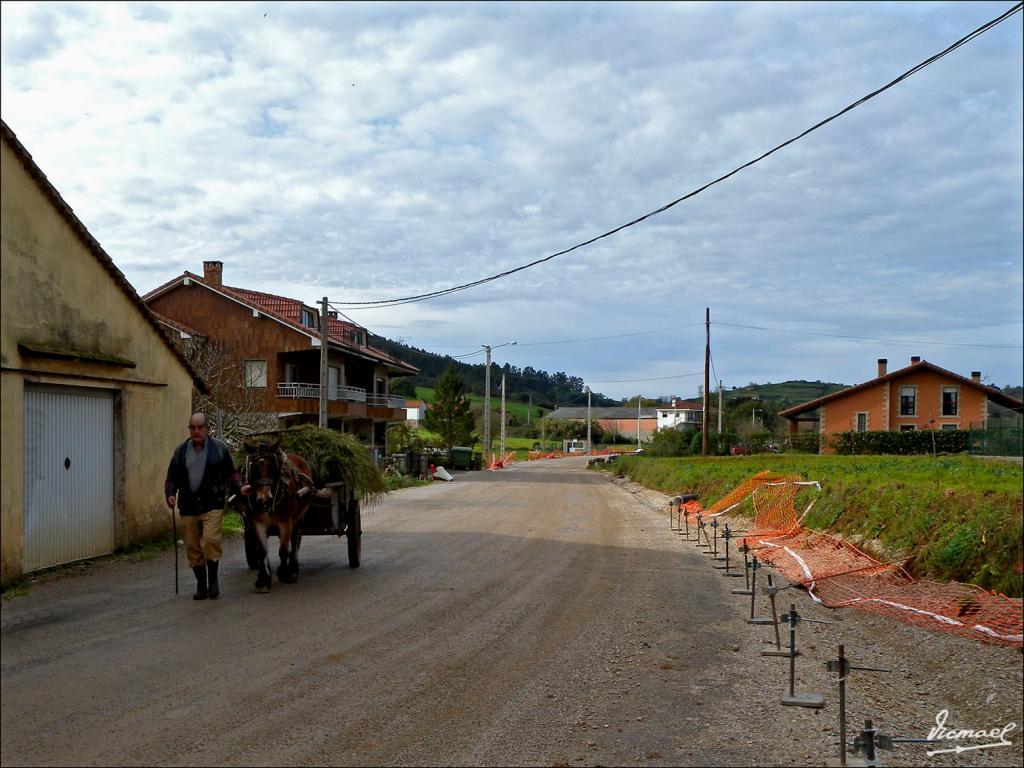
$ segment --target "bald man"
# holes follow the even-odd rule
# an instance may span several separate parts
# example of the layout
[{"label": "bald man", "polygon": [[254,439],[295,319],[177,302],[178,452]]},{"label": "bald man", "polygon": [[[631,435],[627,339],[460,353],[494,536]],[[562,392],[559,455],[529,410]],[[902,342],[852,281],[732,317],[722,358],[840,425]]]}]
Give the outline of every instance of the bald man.
[{"label": "bald man", "polygon": [[223,441],[210,437],[208,419],[204,413],[198,412],[192,415],[189,425],[189,438],[176,448],[168,468],[165,484],[166,503],[173,513],[176,505],[180,514],[185,538],[188,562],[196,577],[197,587],[193,600],[219,599],[218,565],[222,554],[221,529],[226,498],[229,490],[237,494],[241,489],[240,476],[234,465],[229,448]]}]

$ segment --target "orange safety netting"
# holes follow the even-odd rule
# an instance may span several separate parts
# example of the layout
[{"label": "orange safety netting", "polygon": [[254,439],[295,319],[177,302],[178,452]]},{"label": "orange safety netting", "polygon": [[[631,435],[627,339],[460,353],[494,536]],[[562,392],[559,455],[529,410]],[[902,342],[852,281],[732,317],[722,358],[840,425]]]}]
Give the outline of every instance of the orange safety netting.
[{"label": "orange safety netting", "polygon": [[514,451],[509,453],[502,458],[499,459],[497,455],[492,456],[492,462],[488,469],[491,470],[497,470],[509,466],[515,459],[515,454]]},{"label": "orange safety netting", "polygon": [[790,583],[802,585],[814,600],[831,608],[849,607],[889,616],[923,626],[985,641],[1018,646],[1024,645],[1024,602],[969,585],[956,582],[944,583],[914,579],[897,563],[881,563],[850,544],[834,536],[801,527],[800,521],[811,505],[798,518],[794,503],[801,487],[819,484],[762,472],[743,483],[705,512],[696,501],[685,502],[682,506],[689,516],[721,514],[736,507],[751,495],[755,513],[753,529],[744,533],[743,541],[759,559],[771,562]]}]

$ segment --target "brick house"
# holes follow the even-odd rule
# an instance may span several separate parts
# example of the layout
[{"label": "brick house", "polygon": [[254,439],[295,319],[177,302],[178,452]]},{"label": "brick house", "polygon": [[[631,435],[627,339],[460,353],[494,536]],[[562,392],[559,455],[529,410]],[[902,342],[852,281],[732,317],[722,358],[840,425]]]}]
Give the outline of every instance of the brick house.
[{"label": "brick house", "polygon": [[821,437],[821,453],[832,452],[829,437],[847,431],[906,431],[918,429],[934,429],[953,430],[985,427],[988,419],[988,401],[993,402],[1019,412],[1024,403],[982,383],[980,372],[976,371],[966,378],[915,356],[910,358],[910,366],[888,373],[886,359],[878,359],[877,376],[869,381],[832,393],[782,411],[778,414],[789,421],[791,435],[808,431],[817,431]]},{"label": "brick house", "polygon": [[[589,409],[591,420],[598,423],[607,433],[635,439],[639,433],[639,437],[642,442],[649,442],[658,428],[658,414],[655,408],[645,405],[638,414],[636,407],[593,407]],[[574,420],[586,423],[589,408],[585,407],[559,407],[544,418],[554,420]]]},{"label": "brick house", "polygon": [[[263,292],[223,285],[223,262],[205,261],[203,277],[188,271],[149,292],[142,299],[172,334],[186,343],[200,338],[222,347],[228,357],[242,366],[246,386],[263,394],[258,400],[268,414],[276,415],[280,426],[318,422],[320,388],[320,315],[317,309],[298,300]],[[390,381],[393,377],[415,375],[419,369],[367,344],[367,330],[328,313],[328,427],[354,434],[371,446],[385,447],[387,424],[406,420],[405,399],[389,396]]]}]

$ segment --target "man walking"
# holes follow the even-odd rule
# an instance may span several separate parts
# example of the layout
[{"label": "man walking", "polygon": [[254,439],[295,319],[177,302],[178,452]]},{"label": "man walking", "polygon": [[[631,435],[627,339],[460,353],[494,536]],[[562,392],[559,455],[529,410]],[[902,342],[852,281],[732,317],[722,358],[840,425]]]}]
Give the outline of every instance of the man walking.
[{"label": "man walking", "polygon": [[218,565],[222,554],[221,529],[228,488],[238,494],[241,490],[240,476],[235,467],[228,446],[222,441],[209,436],[209,425],[205,413],[198,412],[192,415],[188,429],[191,436],[175,449],[169,466],[165,483],[166,502],[173,515],[176,504],[180,512],[186,545],[187,558],[197,580],[197,590],[193,596],[194,600],[217,599],[220,594],[218,579]]}]

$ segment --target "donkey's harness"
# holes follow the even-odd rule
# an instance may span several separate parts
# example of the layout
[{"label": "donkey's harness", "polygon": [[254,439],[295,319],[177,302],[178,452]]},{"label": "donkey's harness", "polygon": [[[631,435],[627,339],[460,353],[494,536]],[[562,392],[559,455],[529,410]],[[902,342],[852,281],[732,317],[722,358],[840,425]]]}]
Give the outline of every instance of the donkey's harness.
[{"label": "donkey's harness", "polygon": [[[274,486],[271,507],[271,511],[276,510],[281,499],[282,492],[286,490],[284,484],[285,476],[294,477],[298,485],[313,488],[314,484],[310,476],[300,471],[288,460],[287,455],[282,449],[268,453],[274,464],[274,478],[261,478],[249,484],[258,487]],[[246,478],[249,479],[251,475],[252,455],[247,455],[246,460]],[[250,511],[253,511],[253,494],[249,494],[247,498]],[[262,452],[258,455],[261,459],[268,460],[266,452]]]}]

